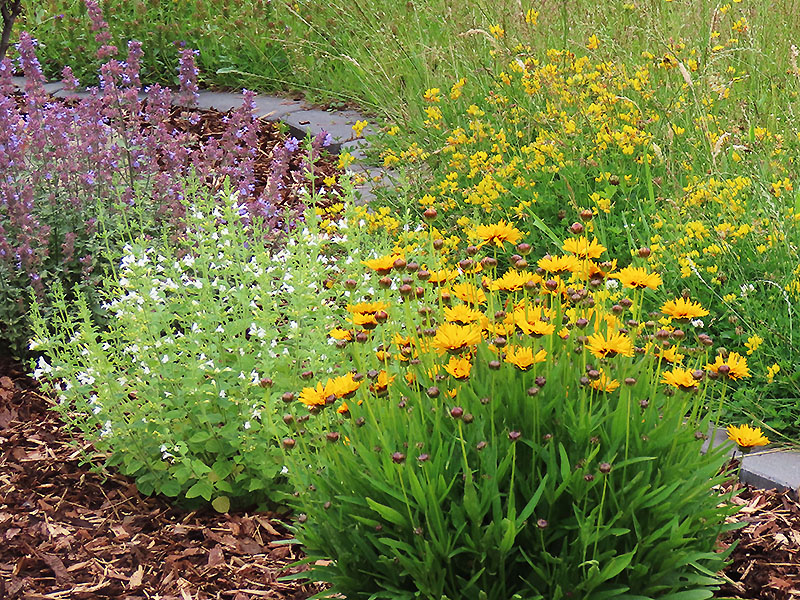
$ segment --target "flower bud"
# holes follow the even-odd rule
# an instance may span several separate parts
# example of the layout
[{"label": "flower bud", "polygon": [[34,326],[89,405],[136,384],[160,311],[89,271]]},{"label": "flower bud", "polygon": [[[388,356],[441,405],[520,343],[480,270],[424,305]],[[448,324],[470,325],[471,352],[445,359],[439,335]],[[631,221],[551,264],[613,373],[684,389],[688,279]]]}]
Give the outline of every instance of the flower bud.
[{"label": "flower bud", "polygon": [[529,244],[524,242],[517,245],[517,250],[523,257],[529,255],[533,247]]},{"label": "flower bud", "polygon": [[291,438],[285,438],[282,440],[282,444],[284,448],[289,449],[293,448],[296,444],[295,440]]},{"label": "flower bud", "polygon": [[462,419],[465,424],[469,424],[473,422],[474,420],[474,415],[471,413],[465,413],[462,418]]},{"label": "flower bud", "polygon": [[388,289],[391,287],[392,283],[392,279],[388,277],[382,277],[378,282],[379,286],[383,289]]},{"label": "flower bud", "polygon": [[340,438],[340,434],[337,432],[328,432],[326,435],[327,440],[330,442],[337,442]]},{"label": "flower bud", "polygon": [[594,216],[592,211],[588,209],[584,209],[579,213],[580,219],[586,222],[591,220]]},{"label": "flower bud", "polygon": [[399,272],[405,270],[407,264],[406,260],[402,258],[399,258],[394,261],[393,266],[394,269]]},{"label": "flower bud", "polygon": [[417,458],[418,461],[422,463],[428,461],[430,457],[428,454],[424,453],[422,454],[420,454]]},{"label": "flower bud", "polygon": [[471,257],[476,255],[478,251],[479,250],[477,246],[473,245],[469,245],[468,247],[467,245],[466,251],[467,255]]},{"label": "flower bud", "polygon": [[263,378],[261,378],[259,382],[260,387],[265,388],[270,388],[272,387],[274,383],[272,379],[267,377]]},{"label": "flower bud", "polygon": [[536,386],[533,386],[527,389],[527,395],[531,397],[538,395],[540,388]]},{"label": "flower bud", "polygon": [[489,369],[494,370],[499,370],[501,366],[501,363],[497,360],[492,360],[488,362],[488,365]]},{"label": "flower bud", "polygon": [[476,445],[476,449],[480,451],[486,448],[488,444],[487,443],[486,441],[481,441]]},{"label": "flower bud", "polygon": [[493,268],[497,266],[497,260],[491,257],[488,257],[488,256],[481,259],[481,263],[483,267],[489,269]]},{"label": "flower bud", "polygon": [[402,284],[398,289],[400,295],[405,297],[409,296],[413,292],[413,288],[410,285],[406,284]]},{"label": "flower bud", "polygon": [[541,388],[545,386],[547,379],[543,376],[536,376],[535,381],[536,385]]},{"label": "flower bud", "polygon": [[391,457],[393,462],[396,464],[400,464],[404,462],[406,458],[405,454],[404,454],[400,452],[394,452]]},{"label": "flower bud", "polygon": [[569,229],[573,234],[577,235],[582,234],[584,230],[584,226],[580,223],[576,222],[571,225]]},{"label": "flower bud", "polygon": [[353,290],[356,288],[357,284],[356,280],[351,279],[347,279],[344,283],[344,287],[348,290]]},{"label": "flower bud", "polygon": [[283,420],[285,424],[289,425],[290,424],[294,421],[294,419],[293,415],[289,414],[284,414],[283,416]]},{"label": "flower bud", "polygon": [[457,419],[461,418],[464,413],[463,408],[456,406],[456,407],[451,408],[450,413],[453,418]]},{"label": "flower bud", "polygon": [[439,396],[440,392],[439,388],[435,386],[430,386],[432,387],[427,388],[426,393],[430,398],[436,398]]},{"label": "flower bud", "polygon": [[651,254],[651,249],[648,247],[640,247],[638,251],[638,256],[641,258],[648,258]]},{"label": "flower bud", "polygon": [[547,528],[549,524],[547,520],[543,519],[538,519],[537,522],[537,527],[541,529],[543,529]]},{"label": "flower bud", "polygon": [[367,333],[363,331],[359,331],[356,335],[355,337],[356,341],[360,343],[364,343],[368,341],[369,337]]},{"label": "flower bud", "polygon": [[433,220],[437,217],[438,214],[435,208],[429,207],[423,212],[423,216],[425,220],[429,222]]},{"label": "flower bud", "polygon": [[358,417],[355,422],[356,426],[359,427],[363,426],[365,424],[365,420],[364,417]]},{"label": "flower bud", "polygon": [[471,259],[464,259],[460,261],[459,260],[458,265],[461,270],[466,271],[470,270],[474,265],[475,264],[473,260]]},{"label": "flower bud", "polygon": [[314,374],[313,375],[313,371],[309,370],[305,370],[307,371],[303,371],[300,375],[301,380],[308,380],[312,378]]},{"label": "flower bud", "polygon": [[624,379],[624,383],[628,386],[632,386],[636,384],[637,380],[635,378],[631,377],[628,377]]},{"label": "flower bud", "polygon": [[575,324],[579,329],[583,329],[588,325],[589,321],[582,317],[578,319],[577,319],[575,323]]},{"label": "flower bud", "polygon": [[608,474],[611,470],[611,466],[608,462],[604,462],[599,465],[599,471],[604,474]]},{"label": "flower bud", "polygon": [[433,246],[435,250],[439,250],[443,247],[444,243],[444,240],[438,238],[434,240],[433,241]]},{"label": "flower bud", "polygon": [[508,434],[509,439],[513,442],[513,441],[517,441],[521,436],[521,432],[517,431],[510,431]]},{"label": "flower bud", "polygon": [[286,403],[290,403],[291,402],[295,399],[295,395],[291,392],[285,392],[281,397],[282,401]]},{"label": "flower bud", "polygon": [[408,262],[406,266],[406,271],[412,273],[416,272],[419,268],[419,267],[418,263],[411,261],[413,262]]},{"label": "flower bud", "polygon": [[496,347],[498,348],[502,348],[507,344],[507,340],[506,338],[502,336],[498,336],[492,340],[492,344]]},{"label": "flower bud", "polygon": [[424,269],[422,269],[417,272],[417,278],[422,281],[427,281],[430,277],[431,276],[430,272]]}]

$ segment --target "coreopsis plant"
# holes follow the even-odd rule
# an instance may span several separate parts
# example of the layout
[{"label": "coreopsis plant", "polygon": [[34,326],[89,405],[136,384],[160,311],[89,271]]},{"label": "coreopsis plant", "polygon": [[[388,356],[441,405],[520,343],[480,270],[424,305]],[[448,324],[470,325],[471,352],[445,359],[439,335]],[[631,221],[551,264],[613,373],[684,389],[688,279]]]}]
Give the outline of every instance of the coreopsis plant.
[{"label": "coreopsis plant", "polygon": [[41,354],[34,374],[53,387],[59,399],[58,409],[69,425],[80,429],[99,451],[107,454],[107,464],[134,478],[142,493],[160,493],[183,500],[201,498],[220,510],[273,500],[283,481],[283,459],[277,441],[285,436],[279,387],[331,367],[334,359],[325,340],[318,344],[304,332],[327,328],[332,304],[326,297],[327,258],[320,253],[320,236],[312,229],[298,229],[281,250],[263,244],[269,233],[261,220],[253,219],[235,192],[221,198],[196,186],[185,189],[186,218],[183,236],[176,240],[152,238],[134,218],[117,230],[129,241],[118,266],[99,291],[107,324],[100,329],[92,316],[86,296],[78,292],[72,302],[60,287],[56,287],[54,321],[48,320],[35,302],[31,319],[36,336],[31,345]]},{"label": "coreopsis plant", "polygon": [[[342,370],[290,390],[296,396],[294,430],[283,442],[299,520],[295,534],[304,546],[312,576],[348,598],[477,598],[505,600],[509,598],[710,598],[726,556],[715,551],[715,541],[731,512],[720,493],[722,451],[699,452],[710,418],[705,406],[708,388],[726,377],[709,355],[710,337],[681,329],[678,322],[662,327],[651,315],[662,280],[644,265],[618,271],[606,248],[592,237],[575,236],[562,243],[563,257],[544,257],[538,266],[523,232],[499,223],[482,231],[486,245],[474,247],[455,264],[446,262],[441,240],[431,240],[431,251],[413,255],[391,252],[362,263],[375,279],[369,292],[353,298],[341,323],[331,332],[342,351]],[[492,254],[516,242],[521,256],[510,269],[502,269]],[[301,421],[309,412],[327,431],[315,434]],[[691,309],[676,299],[665,308],[682,316]]]}]

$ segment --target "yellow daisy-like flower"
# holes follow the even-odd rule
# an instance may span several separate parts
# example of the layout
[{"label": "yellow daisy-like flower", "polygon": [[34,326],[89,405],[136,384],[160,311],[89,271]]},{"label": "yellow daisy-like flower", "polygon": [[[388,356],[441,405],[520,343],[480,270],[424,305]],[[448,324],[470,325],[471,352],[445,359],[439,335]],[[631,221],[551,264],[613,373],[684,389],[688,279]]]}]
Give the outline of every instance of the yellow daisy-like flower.
[{"label": "yellow daisy-like flower", "polygon": [[661,382],[685,391],[695,390],[697,387],[697,382],[693,376],[691,370],[687,369],[672,369],[671,371],[667,371],[662,374]]},{"label": "yellow daisy-like flower", "polygon": [[510,363],[522,370],[526,370],[535,364],[546,361],[547,353],[543,348],[534,354],[533,349],[528,347],[520,347],[510,346],[506,348],[505,362]]},{"label": "yellow daisy-like flower", "polygon": [[579,237],[577,238],[570,238],[564,241],[562,248],[565,252],[568,252],[582,259],[594,259],[599,258],[606,249],[594,238],[590,241],[585,237]]},{"label": "yellow daisy-like flower", "polygon": [[441,354],[447,352],[451,354],[458,354],[466,349],[479,343],[482,339],[481,330],[473,325],[458,325],[450,323],[444,323],[438,327],[437,331],[432,343],[433,347]]},{"label": "yellow daisy-like flower", "polygon": [[727,427],[728,438],[738,445],[743,451],[757,446],[764,446],[770,443],[769,439],[763,434],[760,427],[754,428],[746,424],[744,425]]},{"label": "yellow daisy-like flower", "polygon": [[335,400],[335,394],[330,387],[329,382],[325,385],[321,382],[318,382],[316,387],[307,387],[302,390],[300,394],[299,400],[304,404],[311,407],[316,406],[324,406],[330,401]]},{"label": "yellow daisy-like flower", "polygon": [[346,307],[347,311],[353,314],[374,314],[380,311],[384,311],[389,308],[389,304],[381,301],[375,302],[363,302],[353,305],[348,304]]},{"label": "yellow daisy-like flower", "polygon": [[747,363],[747,359],[736,352],[731,352],[727,359],[723,359],[722,355],[717,355],[714,363],[707,364],[705,368],[710,371],[724,375],[734,380],[750,377],[750,372]]},{"label": "yellow daisy-like flower", "polygon": [[354,380],[354,376],[351,372],[347,374],[330,379],[326,385],[326,390],[330,391],[339,399],[352,396],[360,386],[362,382]]},{"label": "yellow daisy-like flower", "polygon": [[591,280],[597,278],[604,279],[616,271],[617,264],[617,260],[613,259],[612,261],[603,262],[598,264],[589,260],[580,261],[578,270],[573,271],[583,279]]},{"label": "yellow daisy-like flower", "polygon": [[469,377],[472,366],[472,364],[468,358],[460,358],[455,356],[451,356],[448,363],[444,367],[445,371],[455,378],[458,379],[464,379]]},{"label": "yellow daisy-like flower", "polygon": [[462,301],[471,305],[485,304],[487,300],[485,292],[476,286],[465,282],[452,285],[452,294]]},{"label": "yellow daisy-like flower", "polygon": [[677,299],[665,302],[660,309],[662,313],[679,321],[686,321],[708,315],[709,311],[705,309],[698,303],[681,297]]},{"label": "yellow daisy-like flower", "polygon": [[531,280],[535,280],[532,274],[513,269],[508,271],[501,277],[495,280],[490,284],[489,289],[493,291],[516,291],[521,290],[526,283]]},{"label": "yellow daisy-like flower", "polygon": [[432,271],[428,280],[428,283],[435,285],[443,284],[458,278],[460,273],[457,269],[449,269],[445,268],[438,271]]},{"label": "yellow daisy-like flower", "polygon": [[328,333],[328,334],[332,339],[337,340],[343,340],[348,341],[352,340],[352,332],[349,330],[339,328],[335,328]]},{"label": "yellow daisy-like flower", "polygon": [[656,273],[648,273],[645,268],[629,266],[621,270],[616,274],[616,278],[626,287],[630,288],[643,289],[645,288],[656,289],[663,284],[661,276]]},{"label": "yellow daisy-like flower", "polygon": [[609,378],[601,369],[599,378],[590,382],[590,387],[598,391],[609,393],[620,387],[619,381],[613,378]]},{"label": "yellow daisy-like flower", "polygon": [[513,311],[515,325],[524,333],[535,337],[539,337],[552,334],[555,330],[555,324],[541,320],[542,310],[537,311],[529,310],[526,315],[525,308]]},{"label": "yellow daisy-like flower", "polygon": [[512,225],[504,220],[502,220],[495,224],[478,226],[475,230],[475,236],[483,240],[482,245],[490,243],[494,243],[497,247],[502,248],[504,243],[507,242],[514,244],[518,243],[522,236],[522,232],[517,229]]},{"label": "yellow daisy-like flower", "polygon": [[395,376],[389,377],[385,370],[381,370],[372,384],[370,384],[369,389],[377,395],[382,395],[387,392],[389,385],[395,380]]},{"label": "yellow daisy-like flower", "polygon": [[548,256],[544,257],[537,262],[537,265],[549,273],[561,275],[572,272],[578,271],[581,265],[580,260],[575,256],[570,254],[552,257]]},{"label": "yellow daisy-like flower", "polygon": [[356,313],[352,315],[352,322],[354,325],[362,327],[366,329],[374,329],[378,324],[376,319],[375,314],[369,313]]},{"label": "yellow daisy-like flower", "polygon": [[672,364],[680,363],[686,355],[678,352],[676,346],[671,346],[666,349],[662,349],[657,355],[660,359]]},{"label": "yellow daisy-like flower", "polygon": [[589,336],[586,345],[591,354],[597,358],[612,358],[619,354],[628,357],[632,357],[634,353],[632,340],[628,336],[618,332],[609,333],[608,337],[599,332]]},{"label": "yellow daisy-like flower", "polygon": [[399,259],[405,260],[405,256],[403,254],[394,253],[373,259],[362,261],[362,264],[375,271],[379,274],[386,275],[392,270],[395,262]]},{"label": "yellow daisy-like flower", "polygon": [[464,325],[468,323],[478,322],[484,317],[483,313],[465,305],[459,305],[452,307],[445,307],[444,311],[445,319],[449,322],[458,323]]}]

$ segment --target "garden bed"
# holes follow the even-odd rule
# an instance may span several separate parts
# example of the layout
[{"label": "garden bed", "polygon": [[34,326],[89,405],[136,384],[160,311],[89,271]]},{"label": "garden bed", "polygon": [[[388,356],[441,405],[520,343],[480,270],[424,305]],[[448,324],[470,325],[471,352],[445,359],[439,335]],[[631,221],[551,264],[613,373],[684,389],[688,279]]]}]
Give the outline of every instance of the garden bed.
[{"label": "garden bed", "polygon": [[162,600],[220,598],[247,600],[252,598],[303,599],[317,591],[313,586],[278,582],[277,577],[301,570],[290,565],[299,558],[298,546],[285,542],[290,536],[282,516],[272,513],[220,515],[211,511],[185,512],[158,498],[143,497],[129,478],[89,467],[103,462],[87,442],[70,435],[51,408],[53,400],[43,395],[22,366],[5,357],[0,358],[0,555],[0,598],[19,598],[150,598],[159,593]]},{"label": "garden bed", "polygon": [[[215,598],[303,600],[320,589],[314,586],[278,581],[278,577],[302,570],[290,565],[302,557],[298,546],[288,543],[287,517],[273,513],[220,515],[209,511],[185,512],[158,498],[143,497],[129,478],[89,467],[102,461],[87,442],[70,435],[51,408],[53,403],[19,364],[5,357],[0,358],[0,538],[0,596],[8,598],[128,598],[197,599]],[[734,519],[747,523],[742,529],[724,535],[719,544],[724,548],[739,540],[725,575],[730,579],[715,596],[721,598],[787,600],[800,597],[800,505],[785,492],[746,488],[734,501],[743,508]]]}]

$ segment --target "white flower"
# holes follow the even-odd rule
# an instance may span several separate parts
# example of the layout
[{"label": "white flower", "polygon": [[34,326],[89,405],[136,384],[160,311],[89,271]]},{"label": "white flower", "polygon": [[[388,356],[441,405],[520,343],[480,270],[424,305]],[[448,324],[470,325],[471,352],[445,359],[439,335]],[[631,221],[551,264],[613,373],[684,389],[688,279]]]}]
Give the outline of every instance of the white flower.
[{"label": "white flower", "polygon": [[691,321],[691,324],[696,328],[702,328],[704,327],[704,323],[702,319],[696,319]]},{"label": "white flower", "polygon": [[612,289],[618,289],[619,285],[619,281],[615,279],[607,279],[605,284],[607,289],[611,290]]},{"label": "white flower", "polygon": [[245,430],[249,430],[251,428],[251,424],[250,421],[245,421],[243,426]]}]

